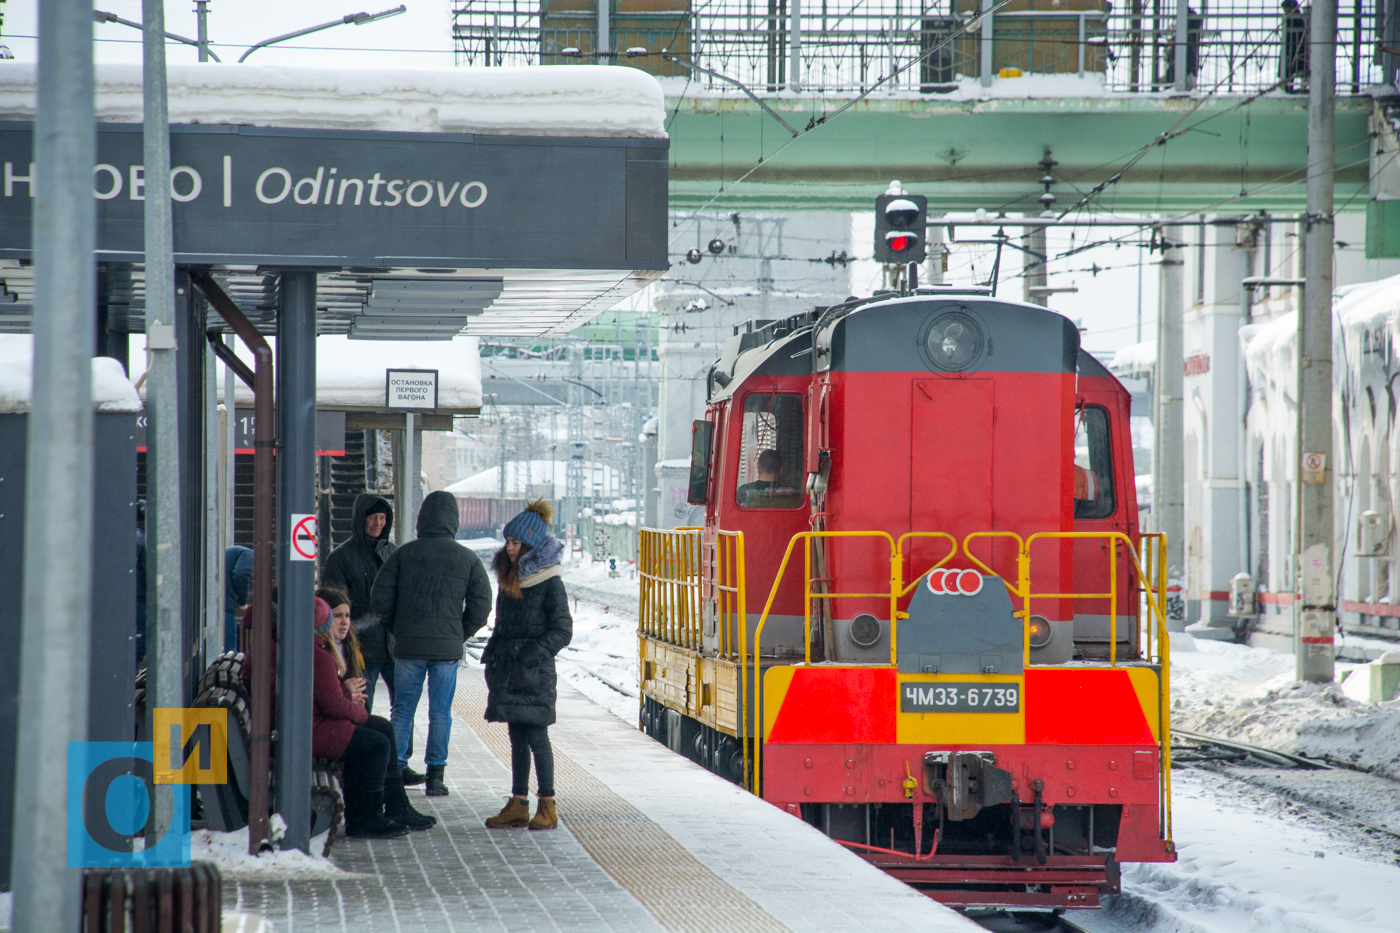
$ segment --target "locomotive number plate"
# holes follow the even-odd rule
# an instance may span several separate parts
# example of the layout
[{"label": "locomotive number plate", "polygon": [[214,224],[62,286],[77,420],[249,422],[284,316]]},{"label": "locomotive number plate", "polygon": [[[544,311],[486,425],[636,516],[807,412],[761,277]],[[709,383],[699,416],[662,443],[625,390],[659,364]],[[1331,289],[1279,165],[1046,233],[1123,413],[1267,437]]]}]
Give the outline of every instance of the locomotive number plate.
[{"label": "locomotive number plate", "polygon": [[1017,684],[1000,685],[983,683],[925,682],[901,684],[901,711],[907,713],[944,712],[1020,712],[1020,690]]}]

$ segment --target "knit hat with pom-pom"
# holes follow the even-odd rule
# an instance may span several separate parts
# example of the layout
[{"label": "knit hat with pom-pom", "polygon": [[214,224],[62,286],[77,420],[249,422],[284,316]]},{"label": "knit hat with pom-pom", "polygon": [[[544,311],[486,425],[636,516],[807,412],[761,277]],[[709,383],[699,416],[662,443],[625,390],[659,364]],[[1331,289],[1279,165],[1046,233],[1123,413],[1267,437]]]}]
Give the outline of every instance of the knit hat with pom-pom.
[{"label": "knit hat with pom-pom", "polygon": [[526,509],[507,522],[503,529],[503,535],[508,538],[513,538],[532,548],[537,547],[552,534],[551,527],[553,516],[553,508],[546,500],[540,499],[529,504]]}]

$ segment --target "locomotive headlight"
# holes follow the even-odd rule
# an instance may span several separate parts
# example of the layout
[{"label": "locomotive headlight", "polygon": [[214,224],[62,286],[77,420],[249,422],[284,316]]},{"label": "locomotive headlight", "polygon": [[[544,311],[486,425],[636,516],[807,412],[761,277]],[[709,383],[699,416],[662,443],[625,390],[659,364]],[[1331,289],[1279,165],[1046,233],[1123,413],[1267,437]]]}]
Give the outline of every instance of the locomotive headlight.
[{"label": "locomotive headlight", "polygon": [[974,365],[982,356],[985,340],[981,327],[970,315],[961,311],[951,311],[938,315],[929,326],[925,338],[925,354],[936,369],[953,372],[966,370]]},{"label": "locomotive headlight", "polygon": [[1031,615],[1029,623],[1029,643],[1032,648],[1042,648],[1050,642],[1053,632],[1049,621],[1041,615]]}]

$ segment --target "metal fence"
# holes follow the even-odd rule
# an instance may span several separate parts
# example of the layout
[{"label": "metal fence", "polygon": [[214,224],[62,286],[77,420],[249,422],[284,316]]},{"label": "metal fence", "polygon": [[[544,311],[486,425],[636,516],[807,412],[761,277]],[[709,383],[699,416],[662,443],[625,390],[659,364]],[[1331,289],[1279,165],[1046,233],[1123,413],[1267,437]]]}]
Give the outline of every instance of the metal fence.
[{"label": "metal fence", "polygon": [[[951,90],[963,79],[989,80],[992,76],[1073,75],[1098,79],[1112,92],[1169,91],[1176,83],[1176,0],[1126,0],[1121,7],[1101,0],[1014,0],[984,21],[976,19],[981,0],[936,0],[925,7],[900,0],[805,0],[794,15],[786,0],[605,0],[606,43],[599,43],[596,0],[454,0],[454,30],[457,64],[495,66],[614,61],[661,75],[689,75],[705,87],[727,88],[725,80],[688,69],[677,57],[760,91],[790,88],[816,93],[858,93],[873,89],[931,94]],[[1185,85],[1231,93],[1303,90],[1308,64],[1308,11],[1289,0],[1242,0],[1220,7],[1194,0],[1187,18]],[[1392,75],[1400,56],[1380,51],[1400,47],[1400,28],[1382,21],[1384,8],[1372,0],[1354,0],[1338,12],[1337,93],[1354,95]]]}]

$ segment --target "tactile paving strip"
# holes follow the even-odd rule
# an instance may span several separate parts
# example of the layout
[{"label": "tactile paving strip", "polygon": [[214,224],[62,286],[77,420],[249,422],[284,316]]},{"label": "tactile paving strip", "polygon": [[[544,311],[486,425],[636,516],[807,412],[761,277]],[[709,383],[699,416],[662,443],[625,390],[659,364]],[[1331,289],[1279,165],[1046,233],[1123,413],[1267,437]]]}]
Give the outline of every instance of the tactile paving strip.
[{"label": "tactile paving strip", "polygon": [[[585,851],[621,886],[633,895],[667,930],[676,933],[711,933],[715,930],[778,933],[789,930],[762,907],[704,865],[664,829],[565,754],[554,743],[554,752],[560,817]],[[463,670],[458,678],[454,709],[498,759],[509,766],[510,748],[505,725],[483,721],[487,690],[482,679]],[[562,721],[551,730],[568,729]]]}]

